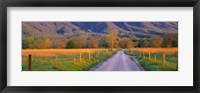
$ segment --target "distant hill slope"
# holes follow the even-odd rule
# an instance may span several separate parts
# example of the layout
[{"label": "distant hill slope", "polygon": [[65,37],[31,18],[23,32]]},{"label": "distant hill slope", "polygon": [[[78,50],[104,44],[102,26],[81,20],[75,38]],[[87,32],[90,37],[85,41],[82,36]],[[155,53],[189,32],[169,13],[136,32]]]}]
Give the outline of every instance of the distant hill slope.
[{"label": "distant hill slope", "polygon": [[30,36],[39,37],[50,36],[50,38],[68,38],[78,36],[83,34],[89,36],[87,35],[98,34],[104,34],[108,33],[109,29],[113,28],[117,29],[120,37],[135,37],[142,38],[147,37],[162,36],[166,33],[168,32],[173,33],[178,33],[178,22],[22,22],[22,35],[25,36]]}]

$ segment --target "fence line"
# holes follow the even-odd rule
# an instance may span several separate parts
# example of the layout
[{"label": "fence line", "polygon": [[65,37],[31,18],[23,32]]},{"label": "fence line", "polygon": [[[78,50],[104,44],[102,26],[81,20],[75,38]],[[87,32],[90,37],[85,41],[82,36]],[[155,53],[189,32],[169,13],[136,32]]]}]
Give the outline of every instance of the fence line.
[{"label": "fence line", "polygon": [[[104,51],[99,51],[101,52],[96,52],[90,53],[92,52],[84,53],[84,54],[80,52],[81,53],[73,52],[75,53],[70,53],[67,55],[65,56],[71,56],[73,64],[75,64],[77,62],[76,60],[78,53],[79,55],[79,62],[83,62],[83,59],[87,59],[86,55],[87,56],[88,53],[88,60],[91,60],[93,58],[98,58],[102,56],[104,54],[100,55],[99,53],[104,53]],[[32,69],[32,57],[35,56],[42,55],[47,56],[45,53],[41,53],[37,54],[33,53],[34,54],[30,53],[28,55],[28,70],[31,71]],[[52,54],[55,58],[55,60],[54,64],[53,64],[56,69],[58,68],[59,63],[60,59],[59,61],[59,55],[63,55],[62,54],[56,53],[52,53],[49,55],[48,56],[52,56]]]},{"label": "fence line", "polygon": [[[166,62],[166,54],[171,53],[169,54],[174,53],[177,55],[176,57],[177,69],[178,67],[178,54],[177,54],[175,50],[175,52],[169,51],[170,52],[166,52],[160,51],[162,52],[158,51],[159,52],[154,51],[152,52],[148,51],[134,50],[127,50],[131,52],[135,51],[139,52],[139,57],[141,57],[145,59],[151,60],[151,53],[154,53],[154,62],[157,62],[157,53],[162,53],[162,65],[164,66]],[[146,53],[148,56],[148,58],[146,58]],[[137,53],[137,55],[138,55],[138,54]]]}]

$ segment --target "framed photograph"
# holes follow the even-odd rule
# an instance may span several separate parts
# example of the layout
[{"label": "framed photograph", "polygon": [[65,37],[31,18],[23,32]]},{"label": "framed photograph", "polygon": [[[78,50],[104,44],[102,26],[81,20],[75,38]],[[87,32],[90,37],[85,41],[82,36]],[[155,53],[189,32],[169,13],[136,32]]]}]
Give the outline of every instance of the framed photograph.
[{"label": "framed photograph", "polygon": [[1,23],[0,54],[1,52],[0,61],[1,65],[0,76],[1,92],[21,92],[19,93],[28,92],[74,92],[78,93],[85,92],[131,92],[146,93],[151,91],[162,93],[168,92],[175,93],[199,93],[199,54],[199,19],[200,5],[199,0],[173,0],[169,1],[163,0],[103,0],[99,1],[89,0],[51,0],[47,1],[39,0],[30,1],[22,0],[9,0],[1,2]]}]

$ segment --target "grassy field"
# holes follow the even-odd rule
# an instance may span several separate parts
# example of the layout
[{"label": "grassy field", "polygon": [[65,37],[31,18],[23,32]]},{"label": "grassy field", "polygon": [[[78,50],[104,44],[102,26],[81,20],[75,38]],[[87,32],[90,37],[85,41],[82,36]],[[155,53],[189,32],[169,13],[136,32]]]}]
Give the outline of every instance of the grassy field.
[{"label": "grassy field", "polygon": [[[150,49],[145,50],[139,49],[142,51],[136,50],[137,49],[131,51],[127,50],[126,49],[125,53],[132,56],[135,56],[136,58],[139,62],[142,67],[147,71],[177,71],[177,59],[178,53],[177,55],[178,50],[174,48],[173,49],[169,50],[171,49],[157,49],[159,50],[153,49],[152,50]],[[165,64],[162,64],[162,52],[165,52],[166,53],[165,58]],[[154,53],[150,53],[150,60],[149,58],[149,54],[147,52],[150,52],[147,50],[151,50],[151,52],[156,52],[156,62],[154,59]],[[143,56],[141,56],[140,52],[146,52]]]},{"label": "grassy field", "polygon": [[[96,65],[109,57],[116,52],[116,50],[112,51],[106,51],[96,50],[98,49],[85,52],[83,51],[85,50],[76,50],[75,55],[74,52],[68,49],[68,50],[59,52],[57,52],[61,50],[54,50],[58,55],[58,59],[59,59],[57,67],[55,65],[56,61],[55,63],[56,58],[53,54],[52,49],[51,52],[44,54],[44,49],[42,54],[41,51],[37,50],[39,52],[35,53],[34,54],[30,49],[28,53],[26,52],[28,51],[23,51],[22,62],[22,71],[28,71],[28,56],[26,56],[32,52],[33,54],[32,59],[32,71],[86,71],[90,69],[92,67]],[[89,60],[89,56],[87,52],[90,52],[90,58]],[[81,53],[81,61],[80,58],[80,54],[78,53]],[[67,51],[68,51],[68,53],[67,55],[66,52]],[[69,51],[70,51],[72,52],[69,53]]]}]

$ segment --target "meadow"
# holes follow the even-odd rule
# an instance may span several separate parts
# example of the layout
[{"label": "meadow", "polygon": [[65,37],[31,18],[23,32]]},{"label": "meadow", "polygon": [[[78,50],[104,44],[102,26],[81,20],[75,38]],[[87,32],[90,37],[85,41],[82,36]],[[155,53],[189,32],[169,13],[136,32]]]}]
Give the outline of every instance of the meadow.
[{"label": "meadow", "polygon": [[[97,49],[23,49],[22,52],[22,71],[73,71],[87,71],[94,67],[101,62],[102,62],[107,59],[115,53],[117,52],[117,49],[113,49],[112,51],[105,48],[99,49],[101,48]],[[132,49],[127,49],[126,48],[125,53],[134,57],[136,57],[136,59],[143,68],[147,71],[177,71],[178,69],[178,48],[130,48]],[[31,60],[30,58],[31,55]]]},{"label": "meadow", "polygon": [[110,51],[107,50],[109,49],[26,49],[22,50],[22,71],[29,71],[29,62],[30,60],[28,56],[31,55],[31,71],[85,71],[90,70],[90,68],[96,65],[104,60],[108,58],[116,52],[116,50]]},{"label": "meadow", "polygon": [[125,53],[132,56],[135,56],[138,61],[143,68],[147,71],[178,71],[178,48],[134,48],[126,50],[125,49]]}]

